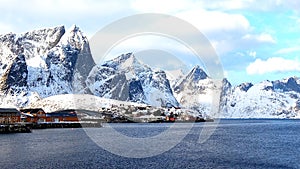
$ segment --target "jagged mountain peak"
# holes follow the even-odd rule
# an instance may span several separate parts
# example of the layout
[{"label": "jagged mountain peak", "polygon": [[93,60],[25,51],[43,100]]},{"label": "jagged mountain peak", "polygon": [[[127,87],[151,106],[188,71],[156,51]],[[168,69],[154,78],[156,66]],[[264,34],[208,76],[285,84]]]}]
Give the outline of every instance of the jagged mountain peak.
[{"label": "jagged mountain peak", "polygon": [[[160,71],[153,70],[149,67],[141,62],[131,53],[126,53],[128,54],[123,54],[111,60],[107,61],[101,67],[96,68],[96,72],[90,74],[88,80],[91,91],[95,91],[96,95],[101,97],[112,98],[119,100],[130,101],[134,101],[146,103],[155,106],[164,106],[170,104],[175,106],[179,105],[176,99],[173,95],[169,82],[164,71],[158,70]],[[98,78],[97,82],[93,86],[93,82]]]},{"label": "jagged mountain peak", "polygon": [[48,28],[44,28],[36,30],[30,31],[32,32],[27,32],[20,35],[17,41],[20,42],[23,47],[29,49],[33,47],[33,46],[37,46],[46,50],[50,49],[57,45],[61,38],[65,33],[65,27],[63,26],[55,26],[57,27]]},{"label": "jagged mountain peak", "polygon": [[58,26],[43,28],[38,29],[21,33],[18,34],[10,32],[11,33],[4,34],[0,34],[0,37],[4,37],[8,38],[8,37],[12,38],[16,40],[15,42],[19,41],[23,39],[39,41],[44,41],[49,40],[47,41],[56,40],[56,38],[52,38],[50,37],[55,37],[54,35],[58,34],[56,35],[62,36],[65,32],[65,26],[61,25]]},{"label": "jagged mountain peak", "polygon": [[292,91],[299,92],[300,94],[300,86],[299,81],[297,77],[291,77],[281,80],[272,81],[274,91],[275,90],[282,90],[284,92]]},{"label": "jagged mountain peak", "polygon": [[116,67],[121,65],[125,63],[127,63],[128,66],[132,66],[133,64],[136,60],[136,58],[133,53],[125,53],[127,54],[122,54],[117,57],[107,61],[107,62],[102,65],[112,66]]},{"label": "jagged mountain peak", "polygon": [[105,62],[102,66],[110,67],[116,70],[119,70],[123,72],[129,72],[134,74],[142,72],[146,72],[151,71],[151,68],[144,64],[135,57],[133,53],[126,53],[128,54],[123,54],[111,60]]},{"label": "jagged mountain peak", "polygon": [[131,51],[130,53],[122,54],[114,59],[112,59],[116,61],[119,60],[120,62],[130,59],[136,59],[133,53]]},{"label": "jagged mountain peak", "polygon": [[74,25],[72,25],[66,32],[62,38],[61,41],[62,45],[65,45],[67,47],[71,47],[75,49],[80,49],[82,48],[84,44],[88,43],[88,40],[84,33],[82,32],[78,26]]},{"label": "jagged mountain peak", "polygon": [[242,91],[246,92],[254,85],[252,83],[246,82],[247,83],[243,83],[237,86],[237,88],[238,88]]},{"label": "jagged mountain peak", "polygon": [[294,83],[298,84],[298,80],[300,80],[296,77],[290,77],[289,79],[288,77],[287,83]]},{"label": "jagged mountain peak", "polygon": [[75,32],[80,31],[80,28],[75,24],[73,24],[69,29],[68,31],[71,32]]},{"label": "jagged mountain peak", "polygon": [[198,65],[196,65],[190,72],[186,77],[186,79],[194,79],[192,80],[196,81],[202,80],[208,78],[208,76],[204,70]]},{"label": "jagged mountain peak", "polygon": [[209,78],[203,69],[198,65],[197,65],[193,67],[189,73],[184,76],[183,76],[175,83],[174,84],[174,89],[175,93],[180,92],[182,89],[183,91],[184,86],[189,86],[194,84],[195,85],[200,85],[201,81]]},{"label": "jagged mountain peak", "polygon": [[227,78],[224,78],[222,81],[223,90],[227,90],[226,91],[231,89],[232,88],[232,84],[229,82]]},{"label": "jagged mountain peak", "polygon": [[63,25],[58,25],[60,26],[56,26],[47,28],[42,28],[26,32],[20,34],[20,37],[23,37],[27,39],[34,39],[43,40],[40,38],[39,37],[43,35],[45,37],[52,37],[54,34],[59,33],[61,35],[65,33],[65,26]]},{"label": "jagged mountain peak", "polygon": [[296,82],[300,84],[300,83],[299,79],[300,81],[299,77],[295,76],[291,77],[284,78],[280,80],[276,80],[276,81],[280,81],[286,83],[290,80],[296,81]]},{"label": "jagged mountain peak", "polygon": [[123,54],[118,57],[115,59],[113,60],[119,63],[124,67],[126,67],[135,66],[133,65],[140,62],[136,59],[136,58],[133,53],[126,53],[128,54]]},{"label": "jagged mountain peak", "polygon": [[[55,47],[59,42],[61,38],[65,33],[65,29],[64,26],[58,26],[56,27],[48,28],[44,28],[27,32],[20,34],[15,34],[11,33],[4,35],[0,35],[0,47],[1,63],[7,64],[11,60],[16,56],[21,54],[25,56],[26,61],[28,65],[36,66],[34,62],[30,62],[29,59],[42,56],[45,56],[47,51]],[[39,58],[34,60],[36,62]]]}]

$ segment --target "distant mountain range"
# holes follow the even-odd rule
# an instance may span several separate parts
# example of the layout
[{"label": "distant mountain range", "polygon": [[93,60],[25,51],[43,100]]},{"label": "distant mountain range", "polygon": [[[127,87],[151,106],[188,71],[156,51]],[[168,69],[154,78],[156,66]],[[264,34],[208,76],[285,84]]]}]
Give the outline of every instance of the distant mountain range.
[{"label": "distant mountain range", "polygon": [[[191,71],[184,75],[170,77],[168,72],[152,68],[138,60],[132,53],[123,54],[100,65],[96,65],[91,54],[88,40],[77,26],[72,26],[69,30],[65,30],[64,25],[52,28],[37,30],[18,35],[11,33],[0,36],[0,107],[23,107],[47,97],[63,94],[88,94],[110,99],[132,102],[145,103],[154,106],[167,106],[184,107],[196,109],[202,113],[210,114],[212,93],[218,89],[214,82],[206,73],[203,69],[196,65]],[[291,77],[286,79],[274,81],[264,81],[258,84],[244,83],[237,86],[232,86],[225,78],[223,82],[220,107],[220,117],[231,118],[298,118],[300,113],[300,79],[297,77]]]}]

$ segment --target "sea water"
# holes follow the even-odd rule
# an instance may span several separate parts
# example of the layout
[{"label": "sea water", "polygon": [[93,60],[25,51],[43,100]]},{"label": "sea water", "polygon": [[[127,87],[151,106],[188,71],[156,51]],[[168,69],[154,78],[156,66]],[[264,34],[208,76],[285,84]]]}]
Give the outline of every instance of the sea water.
[{"label": "sea water", "polygon": [[[300,168],[300,120],[258,120],[221,120],[220,123],[211,123],[207,124],[201,123],[196,123],[190,131],[179,144],[168,151],[155,156],[144,158],[132,158],[124,157],[111,153],[99,146],[86,134],[85,130],[93,130],[93,132],[103,132],[108,125],[112,127],[117,131],[129,137],[145,138],[157,135],[167,130],[172,124],[158,123],[151,124],[105,124],[103,128],[79,129],[45,129],[35,130],[31,133],[3,134],[0,135],[0,169],[23,168],[273,168]],[[203,143],[198,142],[200,132],[208,125],[215,126],[216,129],[208,140]]]}]

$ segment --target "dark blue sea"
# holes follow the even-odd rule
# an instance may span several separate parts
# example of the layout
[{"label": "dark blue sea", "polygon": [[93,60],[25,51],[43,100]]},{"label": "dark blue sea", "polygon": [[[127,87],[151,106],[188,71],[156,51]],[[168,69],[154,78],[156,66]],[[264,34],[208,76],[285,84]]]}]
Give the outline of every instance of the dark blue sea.
[{"label": "dark blue sea", "polygon": [[[103,128],[79,129],[45,129],[35,130],[31,133],[5,134],[0,135],[0,169],[27,168],[103,168],[107,169],[112,168],[198,168],[270,168],[274,169],[279,168],[300,168],[300,120],[266,120],[221,120],[220,123],[208,123],[210,124],[199,123],[195,124],[185,137],[176,146],[169,150],[158,155],[144,158],[130,158],[114,154],[104,149],[93,141],[85,131],[89,130],[96,133],[105,131],[108,125],[120,133],[129,137],[144,138],[157,135],[167,130],[172,124],[105,124]],[[203,143],[198,142],[199,134],[208,126],[216,127],[211,137]],[[111,140],[111,145],[115,144],[115,140]],[[175,139],[176,133],[173,133]]]}]

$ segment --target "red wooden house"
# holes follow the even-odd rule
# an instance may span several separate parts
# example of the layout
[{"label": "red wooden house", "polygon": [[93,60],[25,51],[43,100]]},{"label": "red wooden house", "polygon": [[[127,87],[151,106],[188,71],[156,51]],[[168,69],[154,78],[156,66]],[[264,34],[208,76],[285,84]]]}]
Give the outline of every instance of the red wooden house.
[{"label": "red wooden house", "polygon": [[16,110],[18,109],[12,108],[0,108],[0,124],[12,124],[17,123],[21,121],[21,115],[20,111]]},{"label": "red wooden house", "polygon": [[78,122],[79,120],[77,116],[77,114],[75,110],[61,110],[59,111],[52,112],[50,113],[46,113],[45,121],[48,122]]},{"label": "red wooden house", "polygon": [[42,119],[45,119],[46,115],[45,111],[43,109],[39,108],[35,108],[33,109],[23,109],[19,110],[22,112],[22,121],[25,122],[30,122],[35,123],[39,122],[43,122],[46,121]]}]

